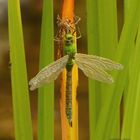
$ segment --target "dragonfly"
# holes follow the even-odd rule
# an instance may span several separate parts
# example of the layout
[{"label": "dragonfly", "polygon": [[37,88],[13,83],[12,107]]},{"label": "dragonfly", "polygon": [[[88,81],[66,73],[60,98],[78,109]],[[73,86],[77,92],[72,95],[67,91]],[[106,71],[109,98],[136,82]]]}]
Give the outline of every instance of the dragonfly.
[{"label": "dragonfly", "polygon": [[111,75],[106,72],[108,71],[115,70],[119,70],[123,69],[123,65],[119,63],[113,61],[109,59],[101,57],[95,55],[91,55],[79,53],[77,53],[76,48],[76,46],[74,36],[70,33],[69,33],[65,35],[64,42],[64,56],[52,63],[47,66],[40,71],[34,78],[30,80],[29,84],[30,86],[30,90],[35,90],[35,89],[40,87],[57,79],[57,78],[64,69],[66,68],[67,73],[66,86],[66,106],[65,111],[66,109],[66,115],[69,125],[72,126],[72,69],[74,65],[77,65],[79,69],[81,69],[86,76],[90,78],[101,82],[112,84],[114,81]]}]

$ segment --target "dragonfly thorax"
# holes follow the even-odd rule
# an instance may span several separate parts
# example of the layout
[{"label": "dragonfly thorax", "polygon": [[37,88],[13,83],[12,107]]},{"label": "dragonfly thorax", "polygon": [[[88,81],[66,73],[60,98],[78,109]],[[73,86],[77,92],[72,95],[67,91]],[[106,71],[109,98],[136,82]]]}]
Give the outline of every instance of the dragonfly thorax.
[{"label": "dragonfly thorax", "polygon": [[65,55],[69,55],[69,59],[66,66],[67,70],[71,70],[73,66],[74,62],[73,64],[73,60],[75,56],[76,51],[76,47],[74,41],[74,36],[73,35],[69,33],[70,34],[66,34],[65,36],[64,45],[64,51]]}]

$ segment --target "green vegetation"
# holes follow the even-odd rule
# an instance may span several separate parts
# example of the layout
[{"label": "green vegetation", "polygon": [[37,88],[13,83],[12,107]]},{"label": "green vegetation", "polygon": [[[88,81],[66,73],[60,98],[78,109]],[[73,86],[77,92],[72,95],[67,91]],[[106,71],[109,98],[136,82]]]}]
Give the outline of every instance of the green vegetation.
[{"label": "green vegetation", "polygon": [[12,88],[13,106],[14,118],[15,130],[15,134],[16,140],[33,140],[32,132],[31,115],[29,101],[28,85],[26,68],[26,64],[24,51],[24,47],[23,36],[21,20],[20,11],[20,5],[18,0],[11,0],[9,1],[8,2],[8,15],[9,29],[10,49],[10,54],[11,70]]},{"label": "green vegetation", "polygon": [[[54,86],[51,82],[51,84],[45,86],[39,89],[38,104],[38,139],[41,140],[53,140],[54,138]],[[40,58],[40,69],[53,62],[54,56],[54,46],[53,41],[54,43],[53,26],[53,1],[51,0],[44,0],[43,7],[42,24],[41,39]]]},{"label": "green vegetation", "polygon": [[[89,54],[94,54],[114,60],[124,65],[124,70],[117,72],[111,72],[115,81],[113,84],[109,85],[90,80],[89,81],[89,112],[90,140],[103,140],[124,139],[139,140],[140,136],[139,132],[140,128],[140,114],[139,110],[140,106],[140,66],[139,62],[140,56],[140,31],[139,27],[140,19],[139,15],[140,11],[140,0],[134,0],[124,1],[124,22],[120,37],[118,37],[118,26],[121,26],[117,19],[118,15],[117,2],[110,0],[106,1],[102,0],[87,0],[87,27],[88,49]],[[20,7],[19,0],[8,0],[8,14],[10,49],[11,75],[14,118],[15,126],[15,134],[16,140],[33,140],[32,125],[29,98],[28,86],[24,48],[24,44],[21,20]],[[39,89],[38,104],[38,140],[54,140],[54,84],[49,84]],[[53,15],[53,0],[44,0],[43,5],[41,37],[40,58],[40,69],[54,61],[54,55]],[[120,121],[123,117],[123,121],[121,124]],[[120,113],[123,107],[123,112]]]},{"label": "green vegetation", "polygon": [[[139,17],[138,13],[140,12],[139,0],[132,1],[128,1],[126,6],[125,13],[128,12],[125,16],[125,20],[119,41],[117,46],[117,35],[118,37],[117,28],[117,16],[116,1],[111,1],[105,2],[102,0],[94,0],[91,5],[91,0],[87,0],[87,17],[88,45],[88,49],[90,53],[94,53],[96,50],[102,56],[110,57],[114,60],[118,61],[124,65],[124,71],[120,72],[113,73],[116,82],[112,85],[106,85],[100,84],[100,85],[93,82],[89,81],[89,95],[90,121],[90,140],[98,139],[97,140],[119,139],[121,134],[123,140],[125,138],[134,140],[139,139],[139,135],[137,129],[139,129],[139,125],[137,124],[139,121],[138,117],[139,113],[137,110],[138,106],[139,95],[137,93],[139,90],[139,84],[138,80],[139,72],[139,66],[138,61],[139,53],[138,49],[139,39],[139,35],[137,36],[137,33],[139,22]],[[125,97],[124,114],[124,119],[122,125],[122,131],[119,135],[120,129],[119,125],[120,115],[119,116],[120,105],[124,91],[126,98]],[[92,48],[94,43],[97,48]],[[96,35],[96,40],[92,40],[93,37],[95,39]],[[137,37],[136,43],[135,42],[136,35]],[[137,125],[138,128],[136,128],[136,123]],[[129,9],[127,12],[127,7]],[[94,24],[91,23],[94,21]]]}]

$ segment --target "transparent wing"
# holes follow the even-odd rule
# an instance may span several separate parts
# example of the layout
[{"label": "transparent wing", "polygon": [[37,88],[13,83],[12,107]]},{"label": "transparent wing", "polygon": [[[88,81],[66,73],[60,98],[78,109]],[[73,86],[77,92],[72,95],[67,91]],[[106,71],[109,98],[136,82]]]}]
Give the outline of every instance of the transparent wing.
[{"label": "transparent wing", "polygon": [[76,56],[77,57],[82,61],[86,59],[88,59],[88,63],[91,63],[91,65],[97,65],[95,66],[102,68],[100,69],[109,70],[119,70],[123,69],[123,66],[119,63],[117,63],[109,59],[93,55],[89,55],[77,53]]},{"label": "transparent wing", "polygon": [[30,90],[33,90],[45,84],[49,83],[57,78],[58,76],[62,71],[66,65],[67,62],[69,57],[68,56],[68,55],[65,56],[59,59],[53,63],[52,63],[41,70],[34,78],[30,80],[29,84],[30,86]]},{"label": "transparent wing", "polygon": [[89,55],[77,53],[75,56],[75,62],[78,66],[84,73],[87,77],[103,82],[109,83],[113,83],[113,79],[111,75],[110,75],[104,70],[112,70],[114,69],[119,70],[123,68],[124,67],[120,64],[112,61],[112,60],[96,56],[92,55]]}]

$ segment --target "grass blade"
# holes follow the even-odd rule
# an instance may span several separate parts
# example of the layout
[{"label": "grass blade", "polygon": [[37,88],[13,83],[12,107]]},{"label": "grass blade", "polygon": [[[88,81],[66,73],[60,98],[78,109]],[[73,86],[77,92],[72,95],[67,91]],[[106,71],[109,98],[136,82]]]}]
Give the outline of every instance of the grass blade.
[{"label": "grass blade", "polygon": [[[118,73],[117,75],[116,84],[109,89],[112,94],[110,95],[110,99],[106,105],[106,106],[102,108],[100,113],[100,117],[98,121],[96,132],[97,136],[96,139],[101,140],[108,140],[109,138],[110,130],[112,130],[112,125],[114,118],[115,114],[116,116],[117,111],[116,111],[120,103],[123,91],[125,86],[126,78],[128,70],[128,65],[129,59],[131,55],[132,51],[132,45],[136,36],[136,32],[138,27],[139,20],[138,17],[137,19],[140,8],[139,6],[140,4],[139,0],[136,0],[131,3],[131,6],[127,16],[125,22],[121,36],[121,38],[119,42],[119,46],[117,55],[117,59],[120,60],[122,61],[120,62],[124,65],[124,69],[123,71]],[[104,117],[104,118],[102,117],[103,115]],[[127,53],[126,51],[127,49]],[[103,135],[100,135],[101,134]]]},{"label": "grass blade", "polygon": [[[107,1],[99,0],[87,0],[87,24],[88,44],[88,52],[91,54],[100,54],[103,56],[110,57],[112,58],[113,57],[113,53],[117,47],[117,39],[118,34],[117,31],[117,23],[116,2],[111,0],[106,2]],[[102,104],[106,104],[110,95],[106,89],[105,86],[101,85],[98,83],[94,81],[89,80],[89,99],[90,127],[90,139],[93,140],[97,138],[95,138],[96,132],[95,134],[96,123],[99,116],[99,111]],[[118,135],[118,130],[115,134],[116,131],[115,131],[111,133],[113,134],[111,135]],[[115,129],[119,130],[117,124],[117,128]],[[102,95],[101,93],[102,90]]]},{"label": "grass blade", "polygon": [[98,13],[99,29],[99,36],[100,40],[99,41],[100,55],[104,57],[113,58],[115,50],[116,50],[118,42],[117,24],[117,16],[116,1],[114,0],[110,0],[106,1],[102,0],[98,0]]},{"label": "grass blade", "polygon": [[[104,57],[111,58],[114,60],[114,55],[116,51],[118,43],[118,37],[117,20],[117,9],[116,0],[110,0],[106,1],[102,0],[98,0],[98,12],[99,36],[99,41],[100,55]],[[100,91],[101,105],[107,106],[106,105],[110,99],[110,94],[111,94],[108,89],[111,86],[104,84],[101,83]],[[119,105],[117,109],[118,111],[118,112],[116,116],[114,118],[113,129],[110,129],[113,131],[110,131],[110,137],[118,137],[119,135],[120,130],[119,129]],[[106,112],[106,109],[104,109],[104,112]],[[104,116],[105,115],[101,116],[104,117]]]},{"label": "grass blade", "polygon": [[32,132],[31,115],[29,101],[28,84],[27,78],[26,65],[24,49],[23,35],[22,28],[21,18],[20,9],[20,5],[19,0],[9,0],[8,3],[8,13],[9,29],[10,49],[10,60],[12,65],[11,66],[11,70],[12,88],[13,106],[14,118],[15,124],[15,128],[16,140],[33,140]]},{"label": "grass blade", "polygon": [[[133,87],[134,90],[136,84],[136,89],[134,91],[136,92],[130,94],[135,94],[135,100],[133,101],[134,103],[134,108],[133,110],[134,114],[132,126],[131,137],[129,137],[133,140],[135,140],[140,139],[140,133],[139,135],[140,125],[140,114],[139,110],[140,104],[140,85],[139,87],[140,83],[140,68],[139,61],[138,61],[140,58],[139,52],[140,52],[140,29],[139,27],[138,34],[136,43],[136,47],[134,56],[135,60],[134,58],[134,64],[135,66],[131,74],[131,81],[132,79],[135,85]],[[136,79],[137,77],[137,79],[138,80],[134,81],[133,77],[134,75]]]},{"label": "grass blade", "polygon": [[[134,118],[131,134],[131,139],[134,140],[140,139],[140,133],[139,135],[140,125],[140,114],[139,110],[140,104],[140,93],[139,95],[140,91],[140,86],[138,86],[137,87],[136,96],[135,105],[134,114]],[[137,85],[139,85],[140,83],[140,76],[139,79],[137,83]]]},{"label": "grass blade", "polygon": [[[54,84],[52,83],[39,89],[38,106],[38,139],[41,140],[53,140],[54,138]],[[53,1],[51,0],[44,0],[43,3],[43,7],[42,26],[41,39],[40,58],[40,69],[54,61],[54,47],[53,40],[54,42],[53,27]]]},{"label": "grass blade", "polygon": [[[99,54],[99,43],[98,26],[98,17],[97,0],[87,0],[87,30],[88,48],[88,54]],[[99,84],[95,81],[89,79],[89,122],[90,140],[94,140],[95,138],[95,131],[96,123],[98,116],[98,112],[100,104],[100,98],[99,96],[100,88]]]},{"label": "grass blade", "polygon": [[[140,29],[139,29],[137,37],[136,44],[133,50],[135,50],[132,52],[134,52],[132,56],[132,62],[130,64],[129,69],[130,67],[129,78],[129,85],[127,91],[127,95],[125,105],[124,119],[123,124],[122,134],[122,138],[131,138],[131,134],[132,136],[132,140],[134,137],[134,140],[139,138],[140,137],[137,132],[137,130],[139,127],[138,125],[139,119],[136,117],[140,115],[139,114],[137,110],[139,105],[138,101],[139,99],[139,76],[140,66],[138,61],[136,61],[140,59],[139,53],[140,51],[140,46],[139,48],[140,42]],[[134,130],[136,131],[133,131]]]}]

